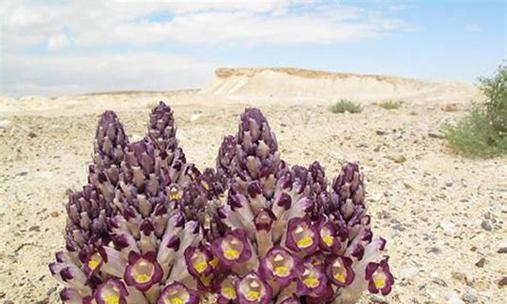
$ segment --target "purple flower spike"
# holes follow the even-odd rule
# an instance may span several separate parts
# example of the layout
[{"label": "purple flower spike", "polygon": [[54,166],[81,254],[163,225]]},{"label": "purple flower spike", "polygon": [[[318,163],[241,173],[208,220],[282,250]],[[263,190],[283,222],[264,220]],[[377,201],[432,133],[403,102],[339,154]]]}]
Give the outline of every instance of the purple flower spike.
[{"label": "purple flower spike", "polygon": [[295,252],[302,252],[307,255],[311,255],[317,248],[319,244],[319,237],[317,231],[314,226],[313,227],[309,218],[294,218],[289,221],[287,231],[286,246],[290,249]]},{"label": "purple flower spike", "polygon": [[252,255],[251,248],[247,240],[246,234],[243,230],[238,229],[231,231],[227,232],[223,238],[220,238],[214,241],[212,246],[213,252],[220,260],[225,266],[231,266],[235,264],[243,263],[249,260]]},{"label": "purple flower spike", "polygon": [[165,104],[164,102],[160,101],[159,105],[154,108],[151,113],[149,122],[148,137],[151,141],[155,143],[158,148],[163,151],[168,150],[173,151],[177,148],[176,129],[173,114],[173,112],[170,107]]},{"label": "purple flower spike", "polygon": [[162,269],[160,265],[156,260],[156,254],[153,252],[149,252],[141,255],[133,251],[131,251],[128,258],[128,264],[126,268],[125,267],[124,279],[128,286],[133,286],[143,292],[148,291],[152,286],[160,281],[162,277],[163,273]]},{"label": "purple flower spike", "polygon": [[193,291],[188,288],[184,285],[178,282],[174,282],[164,288],[156,304],[199,304],[199,296]]},{"label": "purple flower spike", "polygon": [[232,178],[233,173],[232,171],[234,167],[233,161],[236,154],[236,148],[237,142],[235,136],[226,136],[223,140],[218,153],[216,166],[217,170],[217,174],[224,187],[227,186],[228,181]]},{"label": "purple flower spike", "polygon": [[351,284],[354,279],[355,275],[351,267],[353,261],[347,257],[339,256],[333,259],[329,259],[327,266],[327,273],[329,278],[336,286],[343,287]]},{"label": "purple flower spike", "polygon": [[269,304],[272,300],[272,290],[270,286],[255,272],[251,272],[246,275],[240,280],[237,281],[236,286],[236,290],[239,301],[238,304]]},{"label": "purple flower spike", "polygon": [[127,304],[127,299],[128,295],[129,295],[125,286],[121,280],[117,279],[109,279],[104,283],[97,288],[95,292],[94,297],[98,304],[113,304],[111,303],[120,304]]},{"label": "purple flower spike", "polygon": [[387,258],[378,263],[369,263],[365,271],[365,277],[368,282],[368,290],[372,293],[379,293],[379,292],[383,295],[389,294],[391,290],[394,283],[394,279],[392,274],[390,271],[388,263],[388,259]]},{"label": "purple flower spike", "polygon": [[304,267],[299,259],[286,250],[280,247],[274,247],[267,252],[266,256],[262,259],[260,267],[260,273],[264,279],[269,280],[273,279],[282,286],[288,285],[291,281],[299,276],[303,273]]}]

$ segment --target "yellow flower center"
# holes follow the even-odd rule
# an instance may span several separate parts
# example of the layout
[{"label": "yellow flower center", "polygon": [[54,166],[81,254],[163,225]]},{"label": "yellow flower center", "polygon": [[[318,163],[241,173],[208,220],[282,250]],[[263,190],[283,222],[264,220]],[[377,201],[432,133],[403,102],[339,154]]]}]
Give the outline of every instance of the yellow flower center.
[{"label": "yellow flower center", "polygon": [[179,200],[181,199],[181,195],[177,188],[171,188],[170,191],[170,199],[173,200]]},{"label": "yellow flower center", "polygon": [[208,263],[205,261],[200,261],[196,263],[194,263],[194,267],[197,271],[197,272],[201,273],[208,267]]},{"label": "yellow flower center", "polygon": [[88,264],[89,268],[93,271],[94,270],[99,266],[102,261],[100,254],[96,253],[92,255],[92,256],[88,262]]},{"label": "yellow flower center", "polygon": [[276,275],[283,277],[287,276],[289,274],[289,270],[288,267],[284,266],[279,266],[275,268],[275,271]]},{"label": "yellow flower center", "polygon": [[319,284],[319,279],[313,276],[309,276],[303,280],[304,284],[309,287],[312,288],[317,287]]},{"label": "yellow flower center", "polygon": [[311,246],[313,244],[313,240],[311,236],[307,235],[305,236],[299,240],[297,242],[298,247],[303,248],[305,248]]},{"label": "yellow flower center", "polygon": [[260,291],[253,290],[249,290],[246,295],[246,296],[248,299],[249,300],[257,300],[259,299],[261,294]]},{"label": "yellow flower center", "polygon": [[104,298],[105,303],[108,304],[119,304],[119,302],[120,298],[118,294],[109,294],[111,295],[106,295]]},{"label": "yellow flower center", "polygon": [[323,239],[324,243],[328,246],[331,246],[334,240],[333,236],[329,235],[327,235],[323,237]]},{"label": "yellow flower center", "polygon": [[141,273],[135,275],[135,280],[139,283],[144,283],[148,282],[151,278],[152,277],[147,274]]},{"label": "yellow flower center", "polygon": [[235,299],[237,295],[236,294],[236,290],[232,287],[225,287],[221,289],[223,294],[224,295],[229,299]]}]

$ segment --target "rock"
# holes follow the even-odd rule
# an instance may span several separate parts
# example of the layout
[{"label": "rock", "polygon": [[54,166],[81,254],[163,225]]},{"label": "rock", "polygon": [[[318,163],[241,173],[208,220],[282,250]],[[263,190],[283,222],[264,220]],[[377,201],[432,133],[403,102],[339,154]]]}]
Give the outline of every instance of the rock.
[{"label": "rock", "polygon": [[447,303],[450,304],[461,304],[465,303],[461,300],[456,292],[451,292],[447,294]]},{"label": "rock", "polygon": [[58,217],[59,216],[59,212],[58,211],[54,211],[50,213],[50,216],[54,218]]},{"label": "rock", "polygon": [[386,299],[381,296],[377,295],[371,295],[369,299],[370,299],[371,302],[381,304],[387,304],[389,303]]},{"label": "rock", "polygon": [[37,134],[32,131],[30,131],[27,136],[30,138],[34,138],[37,137]]},{"label": "rock", "polygon": [[465,303],[476,303],[478,301],[478,297],[473,293],[469,292],[465,292],[467,293],[463,294],[462,299]]},{"label": "rock", "polygon": [[456,280],[461,282],[464,283],[466,282],[466,275],[460,272],[457,272],[453,271],[452,273],[451,271],[451,276]]},{"label": "rock", "polygon": [[380,135],[384,135],[388,133],[387,132],[382,130],[376,130],[376,134],[382,136]]},{"label": "rock", "polygon": [[409,189],[417,191],[421,191],[423,189],[418,185],[414,183],[410,182],[408,182],[404,181],[403,184],[407,189]]},{"label": "rock", "polygon": [[446,282],[443,279],[439,278],[435,278],[431,281],[434,283],[441,286],[446,287],[448,286]]},{"label": "rock", "polygon": [[442,139],[446,137],[442,134],[438,132],[429,132],[428,135],[430,138],[433,138]]},{"label": "rock", "polygon": [[498,253],[503,254],[507,253],[507,247],[500,247],[497,252]]},{"label": "rock", "polygon": [[1,120],[0,123],[0,129],[7,129],[11,126],[11,122],[8,120]]},{"label": "rock", "polygon": [[202,113],[198,112],[194,112],[196,113],[192,113],[190,116],[190,119],[189,117],[190,122],[193,122],[199,119],[202,115]]},{"label": "rock", "polygon": [[398,231],[404,231],[405,229],[405,227],[400,223],[394,225],[392,225],[391,228]]},{"label": "rock", "polygon": [[406,265],[408,266],[403,267],[400,269],[398,275],[399,273],[400,278],[405,279],[409,279],[417,275],[418,272],[419,274],[419,270],[417,267],[410,265]]},{"label": "rock", "polygon": [[481,226],[484,230],[488,231],[492,231],[493,228],[490,220],[484,220],[483,222],[482,220]]},{"label": "rock", "polygon": [[480,268],[484,267],[484,266],[486,262],[486,260],[483,256],[479,261],[475,263],[476,266]]},{"label": "rock", "polygon": [[40,231],[40,226],[36,225],[35,226],[31,226],[29,229],[29,231],[41,232]]},{"label": "rock", "polygon": [[446,235],[452,234],[456,231],[455,230],[456,225],[452,222],[448,221],[450,222],[442,222],[441,221],[440,226],[444,232],[444,234],[448,234]]},{"label": "rock", "polygon": [[505,286],[507,286],[507,277],[504,277],[498,281],[498,286],[501,288]]},{"label": "rock", "polygon": [[405,156],[403,155],[390,155],[385,157],[391,160],[396,163],[403,163],[407,160]]}]

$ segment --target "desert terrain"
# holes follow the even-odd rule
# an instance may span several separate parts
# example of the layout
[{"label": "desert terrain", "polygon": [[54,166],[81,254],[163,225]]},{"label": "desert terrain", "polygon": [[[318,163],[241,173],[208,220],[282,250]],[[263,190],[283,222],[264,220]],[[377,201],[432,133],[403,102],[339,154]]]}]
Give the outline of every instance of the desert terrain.
[{"label": "desert terrain", "polygon": [[[140,91],[88,94],[80,96],[0,98],[0,269],[0,303],[59,303],[57,282],[51,278],[47,266],[56,251],[64,246],[65,206],[69,189],[79,189],[86,181],[87,165],[90,161],[98,114],[107,109],[116,111],[124,125],[131,141],[144,136],[149,110],[161,99],[175,110],[180,143],[190,161],[202,168],[215,165],[215,157],[223,136],[236,132],[240,114],[246,106],[257,106],[264,112],[277,136],[282,156],[288,163],[306,165],[319,159],[330,179],[345,161],[358,161],[367,180],[368,203],[374,233],[388,239],[387,250],[396,282],[392,293],[386,298],[365,293],[360,303],[504,303],[507,296],[507,158],[483,160],[466,158],[449,149],[439,130],[441,125],[463,116],[470,102],[482,99],[478,90],[469,84],[420,81],[391,76],[344,74],[292,69],[218,69],[215,80],[201,89],[166,92],[146,92]],[[333,114],[328,107],[342,97],[362,104],[364,108],[360,114]],[[377,104],[386,99],[402,100],[401,109],[385,110]]]}]

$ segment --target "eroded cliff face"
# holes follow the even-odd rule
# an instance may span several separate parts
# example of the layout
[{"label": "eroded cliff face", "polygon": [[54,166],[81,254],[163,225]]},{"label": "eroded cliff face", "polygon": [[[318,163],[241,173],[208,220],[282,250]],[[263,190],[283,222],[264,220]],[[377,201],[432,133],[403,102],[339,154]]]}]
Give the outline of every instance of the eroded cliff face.
[{"label": "eroded cliff face", "polygon": [[436,82],[418,80],[385,75],[338,73],[292,68],[220,68],[215,71],[216,79],[199,91],[199,95],[210,95],[223,96],[229,99],[240,101],[254,100],[262,103],[273,99],[286,103],[305,103],[320,104],[333,102],[341,98],[352,99],[358,102],[372,102],[387,99],[408,99],[416,103],[431,103],[450,102],[463,103],[468,101],[479,94],[475,87],[464,83]]}]

